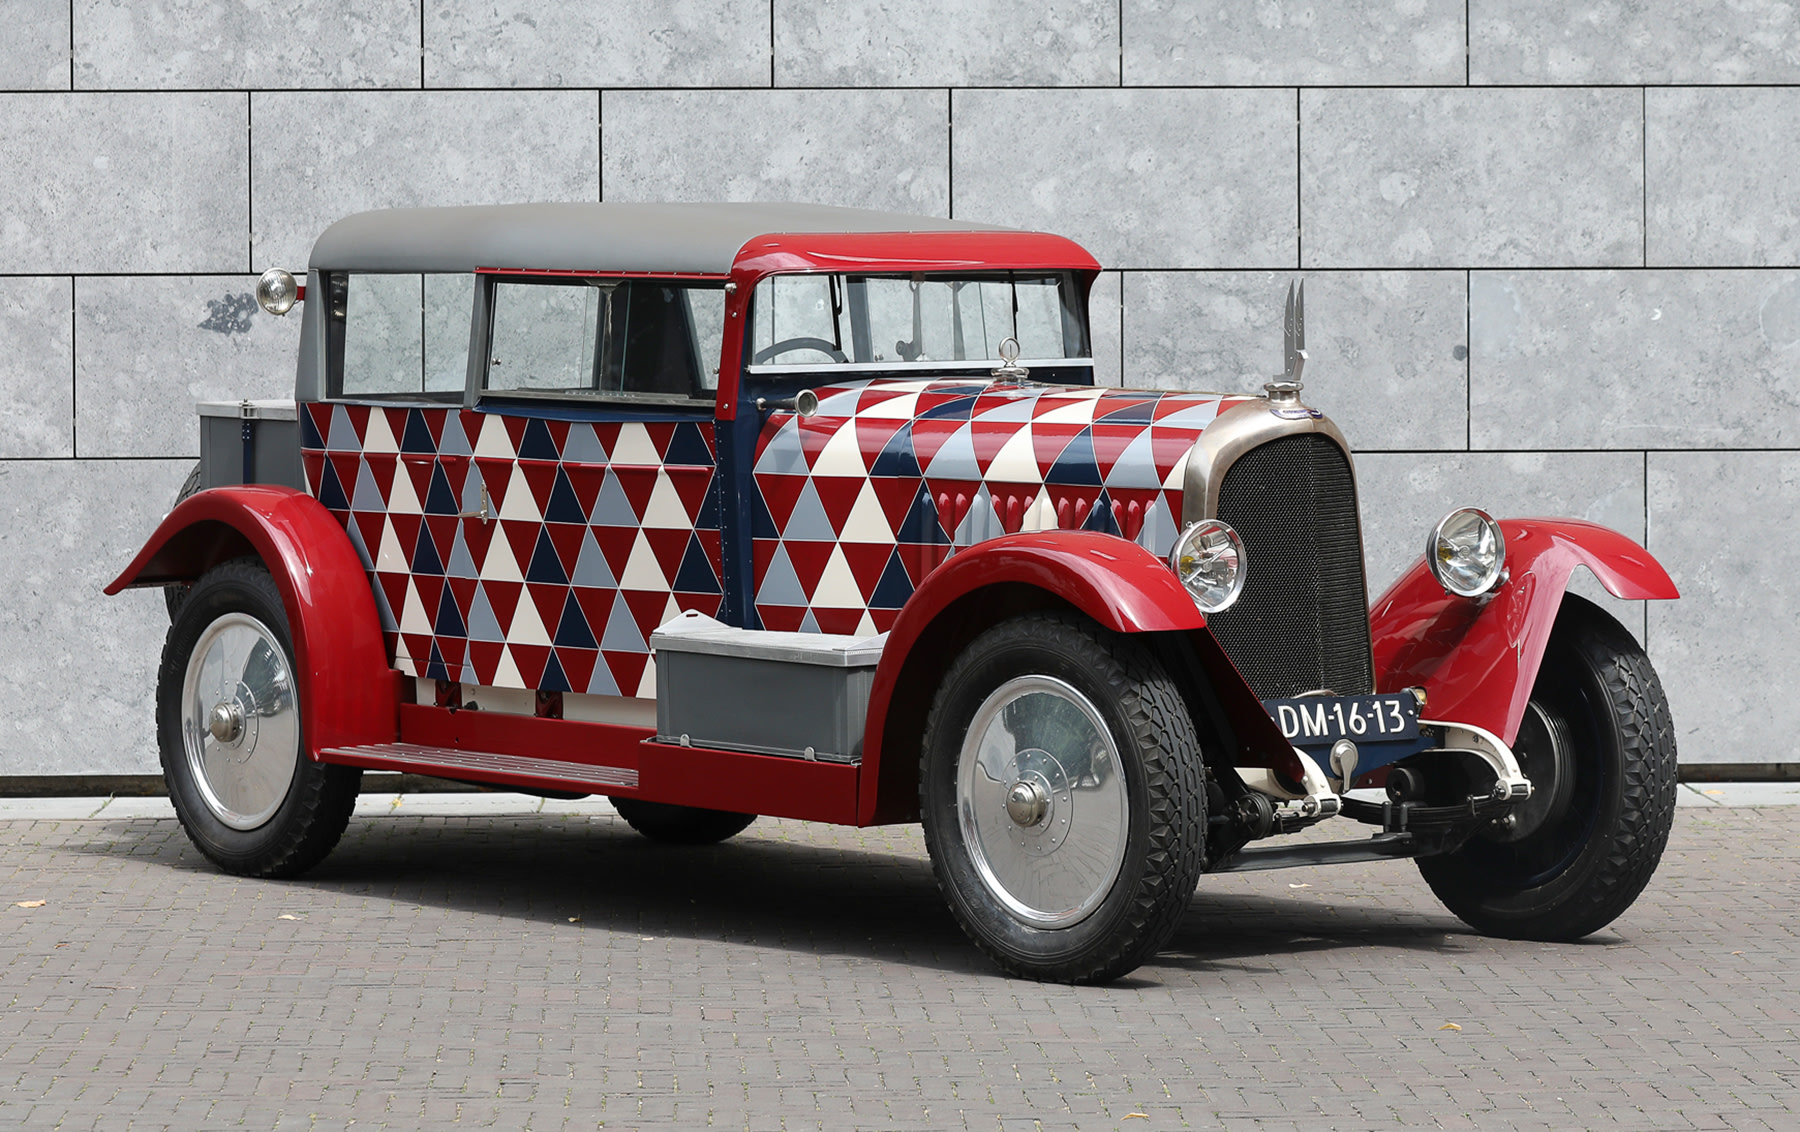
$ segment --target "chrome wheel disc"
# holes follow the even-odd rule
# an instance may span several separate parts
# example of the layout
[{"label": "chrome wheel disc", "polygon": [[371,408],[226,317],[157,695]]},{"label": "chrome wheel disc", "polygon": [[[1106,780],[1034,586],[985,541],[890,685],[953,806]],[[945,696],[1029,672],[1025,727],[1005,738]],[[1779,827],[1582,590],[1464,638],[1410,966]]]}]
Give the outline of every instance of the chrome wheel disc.
[{"label": "chrome wheel disc", "polygon": [[1026,676],[1007,681],[986,698],[973,718],[960,753],[957,778],[957,812],[962,835],[981,881],[1013,917],[1036,928],[1064,928],[1084,920],[1104,901],[1123,865],[1129,826],[1127,799],[1117,746],[1093,703],[1069,684],[1047,676]]},{"label": "chrome wheel disc", "polygon": [[233,829],[248,830],[261,826],[280,808],[298,771],[299,723],[291,673],[283,649],[266,625],[245,613],[229,613],[212,622],[190,652],[183,688],[181,726],[187,766],[204,804],[216,819]]}]

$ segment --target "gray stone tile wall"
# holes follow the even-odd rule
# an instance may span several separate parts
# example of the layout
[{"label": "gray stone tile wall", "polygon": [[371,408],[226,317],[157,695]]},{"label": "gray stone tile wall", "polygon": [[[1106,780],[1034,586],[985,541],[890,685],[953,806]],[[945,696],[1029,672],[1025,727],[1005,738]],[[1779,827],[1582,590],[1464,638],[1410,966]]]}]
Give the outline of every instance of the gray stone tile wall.
[{"label": "gray stone tile wall", "polygon": [[[153,770],[150,692],[163,624],[158,595],[98,596],[165,510],[195,451],[195,399],[280,394],[291,379],[297,322],[243,314],[255,272],[301,265],[324,225],[362,207],[506,200],[802,199],[1010,223],[1073,235],[1106,265],[1091,300],[1100,381],[1252,391],[1279,368],[1281,302],[1291,276],[1309,271],[1309,397],[1342,424],[1358,451],[1372,585],[1380,589],[1415,555],[1428,525],[1454,504],[1581,516],[1619,527],[1666,561],[1685,595],[1678,603],[1610,603],[1664,673],[1687,762],[1778,761],[1754,740],[1795,730],[1787,672],[1800,662],[1794,509],[1800,410],[1800,211],[1788,186],[1800,109],[1800,24],[1778,0],[1649,5],[1363,0],[1336,5],[990,0],[617,0],[577,5],[381,0],[356,5],[14,0],[0,59],[0,586],[0,691],[16,708],[0,731],[0,774]],[[83,712],[70,709],[66,688],[99,689]]]}]

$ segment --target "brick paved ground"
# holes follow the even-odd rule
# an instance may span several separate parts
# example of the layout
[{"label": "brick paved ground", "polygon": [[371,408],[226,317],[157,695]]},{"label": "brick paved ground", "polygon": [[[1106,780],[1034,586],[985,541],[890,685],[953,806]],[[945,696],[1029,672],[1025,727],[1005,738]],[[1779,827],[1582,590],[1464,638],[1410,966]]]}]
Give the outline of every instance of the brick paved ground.
[{"label": "brick paved ground", "polygon": [[246,882],[212,871],[170,820],[0,821],[0,1126],[38,1129],[407,1128],[460,1124],[509,1128],[990,1129],[1800,1129],[1800,883],[1800,808],[1680,810],[1673,847],[1650,891],[1615,928],[1582,945],[1517,944],[1477,938],[1439,910],[1406,862],[1207,879],[1170,951],[1129,981],[1107,988],[1046,987],[997,977],[964,941],[939,903],[915,827],[860,832],[765,820],[725,847],[675,851],[641,841],[612,816],[358,817],[340,850],[303,882]]}]

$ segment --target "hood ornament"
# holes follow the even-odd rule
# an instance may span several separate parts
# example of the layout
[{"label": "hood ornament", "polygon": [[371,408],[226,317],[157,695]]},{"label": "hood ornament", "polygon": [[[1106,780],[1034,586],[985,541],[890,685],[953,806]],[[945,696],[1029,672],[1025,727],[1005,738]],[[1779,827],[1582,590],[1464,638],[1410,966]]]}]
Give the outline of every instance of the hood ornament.
[{"label": "hood ornament", "polygon": [[1272,412],[1283,418],[1321,417],[1321,412],[1301,405],[1299,395],[1303,387],[1302,376],[1308,357],[1305,340],[1304,299],[1304,282],[1291,282],[1287,297],[1284,321],[1284,374],[1263,385]]}]

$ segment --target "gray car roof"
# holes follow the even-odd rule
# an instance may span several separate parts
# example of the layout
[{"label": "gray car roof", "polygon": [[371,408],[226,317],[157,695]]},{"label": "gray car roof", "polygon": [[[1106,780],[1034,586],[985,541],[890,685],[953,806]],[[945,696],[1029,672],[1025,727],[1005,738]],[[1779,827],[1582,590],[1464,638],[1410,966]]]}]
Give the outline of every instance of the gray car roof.
[{"label": "gray car roof", "polygon": [[776,234],[829,233],[1005,231],[995,226],[872,210],[794,203],[534,203],[379,210],[351,215],[331,225],[315,242],[309,264],[315,269],[385,272],[468,272],[480,267],[586,271],[727,273],[741,248],[756,237]]}]

